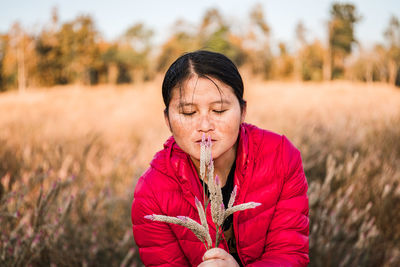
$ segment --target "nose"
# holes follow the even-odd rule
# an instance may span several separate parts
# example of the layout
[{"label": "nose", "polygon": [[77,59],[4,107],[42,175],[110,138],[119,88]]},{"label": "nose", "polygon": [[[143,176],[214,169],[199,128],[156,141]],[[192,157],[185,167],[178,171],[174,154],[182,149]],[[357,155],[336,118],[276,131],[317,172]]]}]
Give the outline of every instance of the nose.
[{"label": "nose", "polygon": [[206,133],[214,130],[214,123],[213,121],[208,114],[203,114],[205,115],[200,116],[198,124],[198,131]]}]

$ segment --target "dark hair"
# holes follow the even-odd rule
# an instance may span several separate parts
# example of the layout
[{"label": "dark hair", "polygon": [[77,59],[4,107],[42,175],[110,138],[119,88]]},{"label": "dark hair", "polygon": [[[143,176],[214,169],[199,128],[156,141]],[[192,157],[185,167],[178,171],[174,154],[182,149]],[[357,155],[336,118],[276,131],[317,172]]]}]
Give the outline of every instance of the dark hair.
[{"label": "dark hair", "polygon": [[232,88],[239,102],[241,109],[246,105],[246,101],[243,98],[243,92],[244,90],[242,78],[235,64],[226,56],[220,53],[202,50],[187,53],[181,56],[174,62],[170,66],[165,75],[162,86],[163,99],[166,107],[164,112],[168,115],[168,109],[172,94],[173,89],[178,86],[192,74],[196,74],[200,77],[211,78],[215,78],[228,85]]}]

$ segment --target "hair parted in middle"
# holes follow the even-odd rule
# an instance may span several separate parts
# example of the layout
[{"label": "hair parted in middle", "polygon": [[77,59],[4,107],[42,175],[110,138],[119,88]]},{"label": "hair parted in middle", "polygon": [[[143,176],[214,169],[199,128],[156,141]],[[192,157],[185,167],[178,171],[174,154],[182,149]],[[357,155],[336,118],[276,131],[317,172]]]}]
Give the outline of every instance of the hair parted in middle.
[{"label": "hair parted in middle", "polygon": [[165,112],[168,117],[169,104],[172,96],[172,92],[176,87],[181,91],[182,83],[192,75],[197,75],[201,78],[207,78],[215,84],[218,90],[221,90],[219,88],[211,78],[217,79],[231,87],[239,102],[241,109],[246,105],[246,101],[243,98],[244,87],[242,78],[235,64],[227,57],[223,54],[204,50],[199,50],[193,52],[185,53],[173,62],[165,74],[162,86],[162,93],[165,106]]}]

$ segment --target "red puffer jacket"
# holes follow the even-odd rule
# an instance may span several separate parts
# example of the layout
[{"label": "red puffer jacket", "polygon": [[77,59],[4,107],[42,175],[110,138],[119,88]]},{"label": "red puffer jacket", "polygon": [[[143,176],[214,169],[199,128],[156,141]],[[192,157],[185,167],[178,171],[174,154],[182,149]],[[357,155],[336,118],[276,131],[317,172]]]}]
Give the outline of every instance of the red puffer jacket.
[{"label": "red puffer jacket", "polygon": [[[244,266],[305,266],[309,263],[308,250],[308,238],[309,230],[307,184],[299,151],[290,142],[286,137],[243,123],[240,128],[240,134],[235,167],[234,182],[238,189],[235,205],[252,201],[262,203],[259,207],[234,213],[233,224],[238,254]],[[202,257],[206,251],[204,246],[191,231],[181,226],[162,222],[154,222],[144,218],[145,215],[158,214],[173,216],[188,216],[200,223],[200,219],[195,204],[195,195],[202,202],[203,193],[201,184],[194,166],[188,155],[180,149],[171,136],[164,145],[164,149],[157,153],[151,163],[151,167],[143,174],[136,185],[132,209],[133,234],[143,263],[147,266],[196,266],[202,262]],[[207,216],[211,237],[215,243],[215,227],[208,207]],[[218,246],[229,251],[225,240]]]}]

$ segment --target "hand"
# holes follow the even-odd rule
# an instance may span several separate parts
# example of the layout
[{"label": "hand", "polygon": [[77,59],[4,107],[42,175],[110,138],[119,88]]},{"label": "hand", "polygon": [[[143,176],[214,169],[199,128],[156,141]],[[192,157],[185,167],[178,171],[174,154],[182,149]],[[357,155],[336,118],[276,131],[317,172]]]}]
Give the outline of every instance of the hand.
[{"label": "hand", "polygon": [[220,248],[214,248],[209,250],[205,253],[203,257],[203,262],[197,267],[215,266],[222,267],[226,266],[227,267],[231,267],[236,266],[234,267],[239,267],[238,262],[237,264],[236,260],[233,258],[234,257],[224,250]]}]

